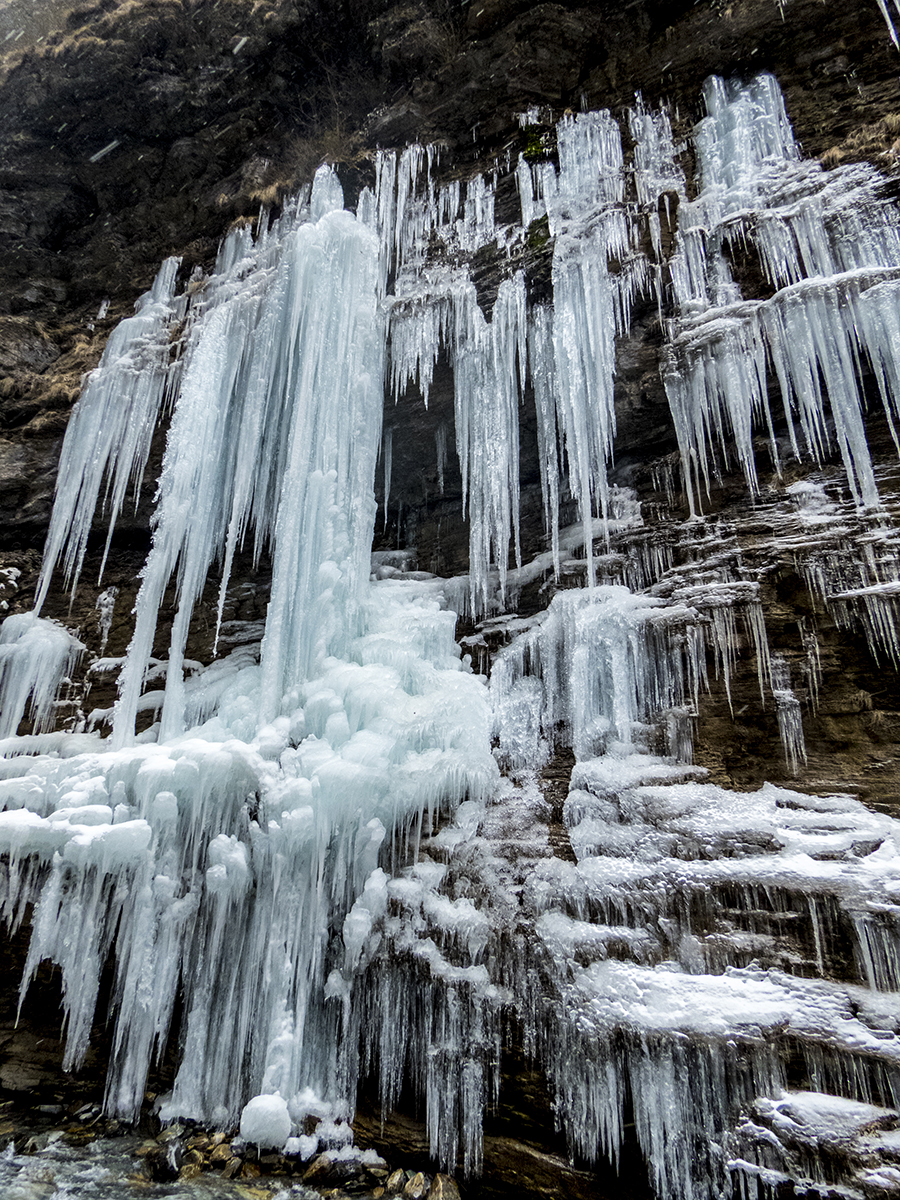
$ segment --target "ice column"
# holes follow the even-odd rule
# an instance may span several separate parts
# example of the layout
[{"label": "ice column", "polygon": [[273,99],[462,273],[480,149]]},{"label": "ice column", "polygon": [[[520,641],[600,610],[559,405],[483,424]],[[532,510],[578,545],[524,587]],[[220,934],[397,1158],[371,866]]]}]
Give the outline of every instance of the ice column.
[{"label": "ice column", "polygon": [[114,738],[118,746],[130,738],[155,634],[157,614],[170,579],[177,566],[177,608],[170,648],[161,736],[170,737],[184,728],[183,655],[191,615],[215,556],[224,553],[223,595],[234,554],[252,524],[257,547],[268,542],[273,546],[273,584],[262,657],[261,723],[276,717],[285,691],[306,676],[317,657],[340,642],[366,579],[375,503],[370,493],[380,429],[382,331],[377,310],[378,244],[372,233],[336,206],[341,200],[327,168],[318,174],[310,207],[319,219],[282,229],[276,262],[256,266],[261,250],[254,248],[245,264],[243,284],[208,311],[192,330],[162,471],[153,540],[136,605],[137,623],[120,683]]},{"label": "ice column", "polygon": [[[567,117],[558,125],[559,177],[546,202],[551,232],[556,235],[553,257],[553,349],[557,418],[565,445],[570,489],[584,526],[585,553],[589,563],[589,583],[593,583],[592,546],[592,515],[596,509],[605,519],[608,515],[607,465],[612,456],[615,429],[614,380],[616,335],[628,328],[634,281],[626,270],[612,275],[608,265],[613,258],[621,264],[631,256],[631,230],[623,204],[625,187],[619,126],[606,111]],[[537,371],[546,375],[548,369],[541,361],[545,343],[536,338]]]}]

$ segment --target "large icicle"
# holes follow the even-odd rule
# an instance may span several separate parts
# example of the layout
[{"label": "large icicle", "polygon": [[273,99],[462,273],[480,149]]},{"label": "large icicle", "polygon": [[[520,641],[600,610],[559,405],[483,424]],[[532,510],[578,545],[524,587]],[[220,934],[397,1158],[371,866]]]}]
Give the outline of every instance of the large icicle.
[{"label": "large icicle", "polygon": [[456,437],[464,488],[468,489],[468,513],[470,521],[470,577],[474,605],[481,610],[488,606],[488,568],[493,561],[498,567],[500,595],[504,596],[510,540],[514,543],[516,565],[520,565],[518,514],[519,470],[519,433],[518,410],[524,385],[526,354],[525,293],[523,276],[501,283],[490,323],[486,322],[476,301],[474,286],[470,284],[456,297],[454,330],[455,376],[454,386]]},{"label": "large icicle", "polygon": [[[366,580],[373,514],[361,498],[344,507],[333,496],[360,496],[360,479],[371,476],[381,423],[381,331],[376,309],[378,243],[351,215],[332,210],[340,197],[333,193],[330,171],[318,175],[311,202],[320,220],[287,230],[275,267],[250,276],[245,286],[211,309],[192,331],[161,477],[153,544],[136,604],[137,619],[115,718],[115,743],[122,746],[131,734],[154,637],[157,614],[170,578],[178,567],[178,611],[173,628],[161,736],[180,734],[184,727],[183,658],[190,617],[214,558],[225,548],[226,577],[249,520],[255,524],[257,540],[273,543],[273,588],[262,661],[263,683],[261,721],[277,716],[285,690],[303,679],[330,641],[326,611],[336,587],[345,591],[344,605],[359,604],[361,582]],[[297,522],[303,520],[317,535],[300,537]]]}]

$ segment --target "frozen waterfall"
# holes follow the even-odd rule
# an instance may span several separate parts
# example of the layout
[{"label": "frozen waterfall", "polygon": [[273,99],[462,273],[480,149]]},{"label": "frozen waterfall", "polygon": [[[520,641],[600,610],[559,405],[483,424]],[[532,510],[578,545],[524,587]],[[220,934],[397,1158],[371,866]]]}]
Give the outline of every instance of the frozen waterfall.
[{"label": "frozen waterfall", "polygon": [[[174,1039],[179,1067],[160,1114],[234,1126],[252,1097],[280,1096],[295,1132],[320,1121],[307,1149],[345,1143],[361,1079],[373,1080],[386,1111],[409,1085],[423,1102],[434,1157],[471,1175],[481,1169],[483,1113],[499,1096],[504,1031],[513,1021],[550,1082],[558,1124],[582,1160],[618,1159],[630,1115],[656,1191],[668,1200],[773,1194],[794,1179],[850,1197],[886,1178],[900,1094],[900,824],[845,795],[815,796],[771,784],[754,793],[724,790],[691,762],[693,720],[714,674],[729,697],[738,658],[751,647],[761,701],[775,716],[789,773],[801,772],[821,671],[815,628],[802,629],[803,678],[770,648],[760,595],[774,545],[787,546],[816,603],[896,666],[900,660],[894,607],[900,584],[897,524],[867,445],[866,399],[879,401],[892,431],[900,415],[900,226],[870,167],[823,168],[800,156],[776,81],[764,75],[745,84],[708,80],[705,117],[693,132],[694,188],[668,114],[637,101],[623,132],[610,113],[523,114],[549,149],[463,181],[443,182],[436,147],[379,152],[353,214],[330,167],[275,220],[229,233],[212,273],[179,292],[179,262],[168,260],[89,378],[68,428],[35,612],[9,615],[0,631],[2,913],[10,929],[32,921],[21,1003],[42,960],[61,968],[67,1070],[82,1063],[97,1018],[101,973],[112,964],[107,1109],[130,1120],[140,1111],[149,1074]],[[449,581],[409,568],[412,550],[371,557],[380,446],[386,511],[397,450],[382,409],[412,388],[428,404],[442,354],[452,367],[454,432],[470,535],[470,574]],[[53,707],[86,650],[78,635],[42,614],[55,570],[79,586],[98,504],[108,521],[103,564],[127,494],[141,484],[158,424],[169,430],[126,659],[96,659],[92,671],[119,671],[116,708],[61,728]],[[690,515],[651,537],[635,494],[615,476],[617,347],[648,300],[662,316],[662,374],[680,461],[656,466],[660,496],[684,490]],[[526,562],[519,529],[519,419],[533,402],[548,549]],[[226,600],[239,554],[272,563],[265,627],[225,628]],[[561,748],[576,758],[559,820],[570,854],[556,854],[540,772]],[[208,586],[217,589],[216,657],[203,664],[187,658],[192,615]],[[752,508],[705,523],[706,498],[730,467],[742,473]],[[488,313],[479,299],[473,261],[487,251],[509,265]],[[769,297],[745,299],[734,264],[737,246],[756,255]],[[550,294],[531,300],[526,248],[548,246]],[[758,457],[803,466],[804,478],[763,492]],[[479,623],[463,648],[493,659],[489,683],[456,642],[457,610]],[[515,595],[540,579],[548,592],[543,612],[512,618]],[[111,587],[96,598],[104,654],[117,595]],[[496,196],[515,187],[522,220],[503,225]],[[442,491],[449,438],[441,423],[433,449]],[[166,605],[175,613],[163,659],[158,624]]]}]

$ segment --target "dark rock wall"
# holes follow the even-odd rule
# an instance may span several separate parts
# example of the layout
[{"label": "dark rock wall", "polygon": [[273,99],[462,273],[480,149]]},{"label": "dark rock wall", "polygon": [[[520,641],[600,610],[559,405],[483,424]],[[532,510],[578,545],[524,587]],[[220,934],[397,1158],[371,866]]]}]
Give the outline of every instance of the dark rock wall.
[{"label": "dark rock wall", "polygon": [[[640,91],[648,102],[672,101],[683,133],[700,115],[699,87],[706,75],[773,70],[782,83],[792,121],[806,152],[836,162],[865,156],[888,170],[894,162],[897,56],[875,2],[851,7],[813,0],[740,0],[733,4],[536,4],[513,0],[388,4],[381,0],[142,0],[104,1],[72,8],[63,28],[22,51],[13,47],[0,62],[0,536],[9,544],[41,546],[59,440],[82,373],[97,362],[106,335],[148,285],[165,255],[181,254],[185,270],[210,264],[220,237],[233,220],[255,220],[262,205],[276,205],[323,158],[340,164],[350,193],[368,178],[368,150],[416,139],[441,142],[447,171],[465,175],[520,139],[515,114],[532,104],[622,108]],[[397,498],[417,503],[415,472],[405,473],[401,447]],[[660,384],[652,364],[645,376],[660,400]],[[629,454],[629,429],[622,428],[617,452]],[[658,434],[665,434],[665,411],[660,409]]]}]

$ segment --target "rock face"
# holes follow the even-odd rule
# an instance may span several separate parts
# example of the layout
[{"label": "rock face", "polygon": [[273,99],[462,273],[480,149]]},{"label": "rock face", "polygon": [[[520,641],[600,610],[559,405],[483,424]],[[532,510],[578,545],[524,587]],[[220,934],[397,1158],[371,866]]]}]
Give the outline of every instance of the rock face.
[{"label": "rock face", "polygon": [[[62,438],[84,373],[96,366],[109,333],[149,285],[163,257],[179,255],[183,281],[209,270],[227,228],[276,211],[322,159],[334,163],[349,198],[374,179],[373,152],[415,140],[440,146],[438,177],[445,183],[495,169],[498,223],[517,211],[516,160],[553,161],[552,123],[568,110],[609,108],[617,116],[641,94],[646,107],[669,104],[692,199],[700,185],[685,138],[701,115],[700,90],[706,76],[776,75],[802,152],[827,167],[867,162],[883,173],[879,197],[893,204],[900,133],[897,54],[875,0],[851,7],[810,0],[611,4],[545,3],[517,0],[388,4],[378,0],[100,0],[28,29],[0,61],[0,540],[4,611],[28,611],[33,600]],[[875,810],[897,815],[900,701],[891,594],[872,603],[848,582],[843,599],[829,572],[848,547],[870,543],[892,562],[900,470],[871,362],[859,367],[871,404],[866,429],[885,510],[868,516],[849,500],[837,452],[775,468],[762,437],[753,444],[759,490],[752,505],[736,454],[723,452],[699,521],[691,516],[662,369],[663,324],[674,316],[668,276],[662,305],[646,295],[636,301],[629,333],[617,344],[615,461],[609,480],[641,504],[643,526],[598,545],[609,583],[627,579],[626,563],[644,550],[666,563],[659,594],[673,595],[714,571],[755,588],[724,652],[703,654],[707,673],[691,723],[694,761],[714,783],[746,792],[769,780],[817,794],[850,791]],[[417,567],[446,577],[470,569],[461,472],[453,450],[453,377],[447,361],[438,360],[427,408],[415,386],[385,404],[392,462],[388,500],[380,482],[377,550],[414,549]],[[75,604],[60,586],[49,595],[44,612],[74,628],[90,650],[60,717],[72,723],[113,703],[114,687],[90,659],[124,654],[131,636],[131,610],[150,534],[151,485],[122,514],[103,584],[96,584],[102,542],[99,518]],[[485,1135],[485,1187],[509,1194],[587,1196],[618,1185],[569,1162],[544,1088],[510,1038],[498,1113]],[[530,304],[544,300],[552,286],[549,236],[538,220],[511,253],[480,247],[468,261],[482,311],[489,314],[512,267],[521,267]],[[10,1011],[3,1014],[8,1063],[0,1069],[0,1087],[14,1091],[51,1086],[52,1070],[33,1045],[58,1033],[47,1028],[55,983],[40,980],[49,997],[14,1035]],[[521,414],[519,471],[523,562],[546,550],[537,424],[530,404]],[[573,764],[570,746],[560,745],[540,778],[549,856],[575,859],[563,811]],[[389,1141],[425,1163],[428,1143],[414,1112],[399,1112],[385,1133],[364,1093],[357,1130],[382,1152]],[[259,621],[265,614],[268,563],[236,568],[225,620]],[[527,618],[546,608],[554,590],[584,583],[583,563],[555,584],[540,574],[511,590],[506,616]],[[463,643],[486,672],[509,635],[509,622],[460,622]],[[730,266],[746,300],[768,299],[773,292],[754,254],[733,245]],[[216,588],[201,601],[186,653],[196,661],[211,660]],[[811,478],[828,532],[814,545],[794,518]],[[792,755],[784,733],[789,692],[802,720],[803,750]],[[644,1189],[647,1171],[631,1137],[623,1169]],[[676,214],[660,220],[661,260],[668,271]],[[166,434],[160,428],[150,451],[147,480],[158,475]],[[118,588],[111,623],[104,623],[100,595]],[[162,656],[174,614],[160,619],[157,652]],[[761,683],[765,653],[784,675]],[[775,441],[787,439],[785,415],[776,414]],[[575,521],[575,501],[564,494],[561,513]],[[812,928],[797,940],[811,956]],[[756,1115],[776,1128],[778,1112]]]}]

